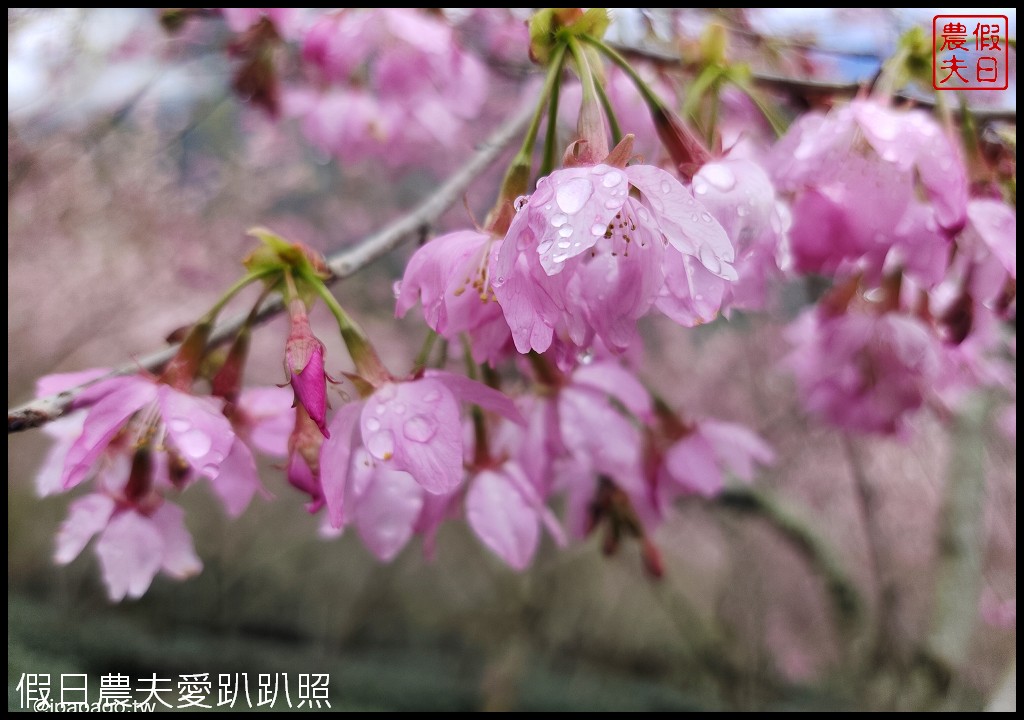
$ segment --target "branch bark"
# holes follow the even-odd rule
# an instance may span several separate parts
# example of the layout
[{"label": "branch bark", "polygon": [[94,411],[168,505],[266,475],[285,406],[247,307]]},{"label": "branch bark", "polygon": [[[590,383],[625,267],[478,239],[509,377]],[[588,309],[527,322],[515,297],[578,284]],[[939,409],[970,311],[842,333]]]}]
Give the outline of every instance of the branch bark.
[{"label": "branch bark", "polygon": [[[472,182],[491,165],[506,146],[525,129],[534,109],[531,103],[497,129],[479,148],[475,154],[445,182],[410,211],[355,245],[330,254],[326,260],[332,276],[328,282],[333,282],[350,276],[391,251],[411,237],[421,235],[450,207],[458,201]],[[52,395],[32,400],[8,410],[8,434],[41,426],[65,415],[87,384]],[[106,377],[134,374],[141,369],[154,371],[166,364],[177,352],[178,345],[172,345],[112,370]],[[216,325],[209,341],[210,346],[222,345],[233,338],[247,317],[245,312]],[[263,304],[257,314],[257,322],[262,323],[281,312],[284,308],[280,298],[271,298]]]}]

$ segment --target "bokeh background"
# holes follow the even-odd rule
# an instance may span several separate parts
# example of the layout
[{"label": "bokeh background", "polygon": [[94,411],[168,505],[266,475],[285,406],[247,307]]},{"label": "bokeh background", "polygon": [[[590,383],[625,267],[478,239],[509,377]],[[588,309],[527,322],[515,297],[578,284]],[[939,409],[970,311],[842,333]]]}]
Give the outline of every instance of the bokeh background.
[{"label": "bokeh background", "polygon": [[[91,551],[64,568],[52,564],[53,537],[70,499],[35,497],[32,479],[49,443],[43,430],[9,436],[9,709],[20,709],[16,684],[26,673],[88,673],[95,689],[101,674],[173,677],[188,673],[328,673],[334,709],[727,709],[982,708],[995,699],[1015,705],[1015,624],[985,622],[983,608],[1016,604],[1016,446],[991,428],[985,403],[970,420],[951,427],[923,414],[911,440],[849,438],[805,417],[780,361],[787,351],[780,329],[806,303],[808,287],[796,282],[782,289],[774,313],[741,315],[693,331],[649,320],[644,376],[687,413],[747,423],[775,446],[779,462],[760,476],[753,492],[687,502],[655,536],[667,566],[662,580],[648,578],[633,544],[606,558],[598,537],[560,552],[546,539],[531,570],[517,575],[488,553],[460,522],[442,529],[435,560],[424,559],[417,539],[391,565],[379,565],[353,536],[328,540],[272,467],[264,476],[276,499],[256,502],[240,520],[230,522],[205,488],[193,488],[181,497],[205,571],[186,583],[159,577],[141,601],[109,604]],[[311,149],[293,125],[273,122],[230,91],[231,59],[216,50],[217,28],[168,36],[152,10],[9,10],[9,166],[8,404],[27,400],[41,374],[115,365],[160,347],[164,337],[201,314],[239,272],[239,261],[253,244],[244,231],[257,223],[326,252],[351,244],[420,200],[514,108],[530,79],[507,68],[491,77],[489,102],[473,131],[431,165],[398,172],[368,163],[347,167]],[[809,13],[763,17],[759,30],[821,49],[800,54],[845,81],[871,75],[915,15],[890,12]],[[427,331],[415,317],[393,320],[393,289],[413,243],[335,287],[341,301],[367,328],[393,371],[407,370]],[[956,484],[968,484],[973,510],[958,527],[969,584],[950,588],[945,504]],[[255,384],[281,383],[285,325],[277,319],[257,333],[248,376]],[[492,201],[501,167],[470,187],[464,206],[451,209],[434,230],[467,225],[469,211],[481,218]],[[350,366],[325,312],[319,319],[334,374]],[[945,665],[921,650],[948,649]],[[629,36],[628,16],[615,31]]]}]

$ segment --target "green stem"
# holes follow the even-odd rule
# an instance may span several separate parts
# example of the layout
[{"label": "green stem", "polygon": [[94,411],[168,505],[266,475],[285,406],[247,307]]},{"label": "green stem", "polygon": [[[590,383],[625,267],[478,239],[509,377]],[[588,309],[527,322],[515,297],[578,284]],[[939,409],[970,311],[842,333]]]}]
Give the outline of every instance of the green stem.
[{"label": "green stem", "polygon": [[198,322],[207,322],[212,323],[226,304],[232,300],[240,291],[252,283],[257,281],[269,275],[269,270],[247,274],[234,283],[214,304]]},{"label": "green stem", "polygon": [[635,70],[625,58],[613,48],[609,46],[599,39],[589,35],[582,35],[581,39],[595,47],[627,74],[647,104],[668,111],[668,109],[660,98]]},{"label": "green stem", "polygon": [[321,280],[315,277],[305,277],[306,282],[315,289],[336,319],[342,338],[359,374],[365,379],[375,385],[383,384],[391,379],[365,332],[346,312]]},{"label": "green stem", "polygon": [[[513,197],[525,191],[528,180],[533,152],[535,146],[541,120],[548,98],[552,97],[560,83],[566,48],[560,45],[554,52],[542,90],[540,101],[528,127],[523,143],[519,151],[513,159],[502,183],[502,197],[506,195],[506,189],[511,189]],[[522,187],[518,187],[521,181]]]},{"label": "green stem", "polygon": [[[479,406],[473,405],[471,409],[471,414],[474,431],[474,464],[479,467],[484,467],[490,463],[489,443],[485,418],[483,412]],[[473,380],[478,380],[477,367],[472,356],[471,346],[467,336],[463,333],[461,340],[467,376]]]},{"label": "green stem", "polygon": [[425,369],[429,361],[430,354],[438,337],[437,332],[431,329],[425,338],[420,350],[415,358],[413,366],[413,375],[416,375],[424,369]]},{"label": "green stem", "polygon": [[557,162],[557,143],[558,111],[560,92],[560,83],[555,83],[552,89],[548,103],[548,116],[542,164],[539,172],[539,176],[546,176],[553,171]]},{"label": "green stem", "polygon": [[609,123],[609,126],[612,137],[612,143],[613,147],[619,144],[623,137],[622,131],[607,93],[601,85],[597,85],[596,87],[599,98]]}]

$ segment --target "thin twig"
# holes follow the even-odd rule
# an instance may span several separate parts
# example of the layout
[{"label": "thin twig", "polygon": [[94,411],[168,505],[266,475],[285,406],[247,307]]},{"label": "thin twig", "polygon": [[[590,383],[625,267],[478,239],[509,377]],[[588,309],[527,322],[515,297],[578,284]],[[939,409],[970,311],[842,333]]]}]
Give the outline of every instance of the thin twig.
[{"label": "thin twig", "polygon": [[[347,278],[397,247],[410,237],[417,237],[432,224],[450,207],[457,202],[472,182],[493,163],[502,150],[524,129],[533,113],[532,105],[524,108],[486,140],[472,157],[443,184],[409,212],[355,245],[332,253],[326,259],[332,275],[329,282]],[[60,393],[36,399],[8,410],[8,433],[12,433],[40,426],[59,418],[67,412],[75,399],[87,385],[81,385]],[[116,368],[107,377],[133,374],[142,369],[154,371],[166,364],[176,353],[178,346],[173,345]],[[237,333],[248,314],[243,313],[217,325],[209,340],[210,346],[222,345]],[[273,298],[263,303],[256,316],[256,323],[262,323],[284,310],[280,298]]]}]

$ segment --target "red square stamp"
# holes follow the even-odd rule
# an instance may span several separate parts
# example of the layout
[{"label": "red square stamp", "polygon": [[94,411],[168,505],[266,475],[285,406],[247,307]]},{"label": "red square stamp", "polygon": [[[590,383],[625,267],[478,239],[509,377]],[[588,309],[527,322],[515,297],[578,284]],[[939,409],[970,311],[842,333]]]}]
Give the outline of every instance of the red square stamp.
[{"label": "red square stamp", "polygon": [[1006,90],[1009,84],[1008,69],[1009,60],[1008,17],[1004,15],[937,15],[933,17],[933,87],[938,90]]}]

